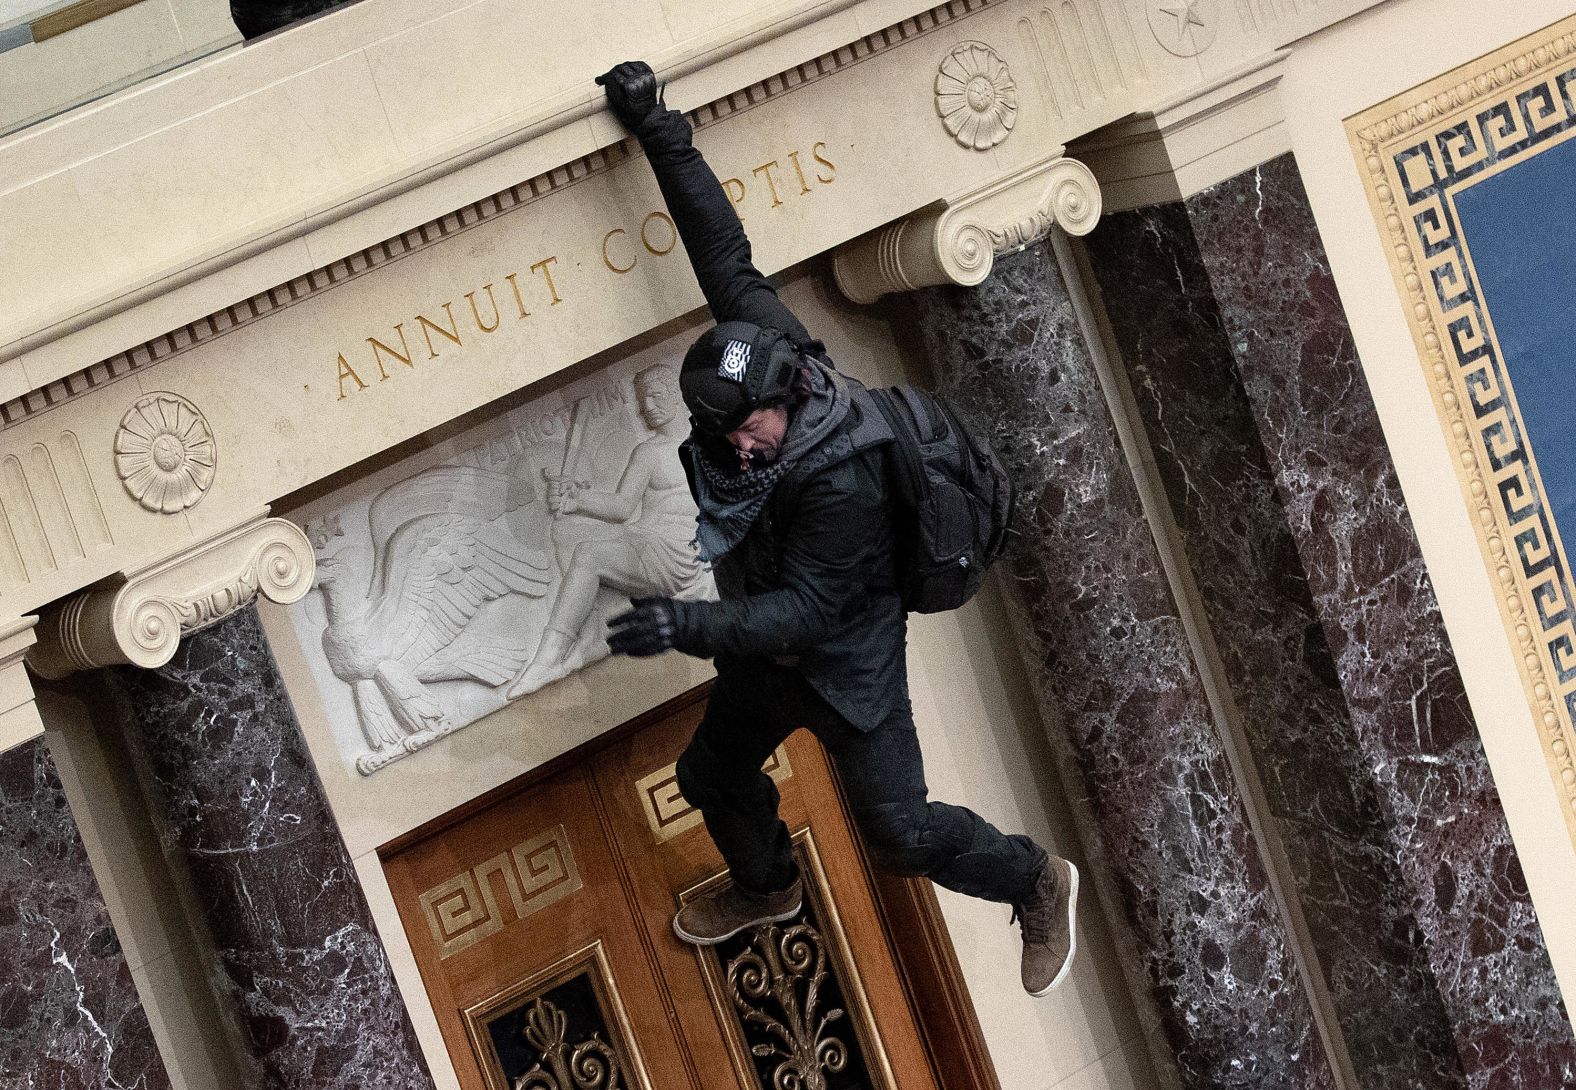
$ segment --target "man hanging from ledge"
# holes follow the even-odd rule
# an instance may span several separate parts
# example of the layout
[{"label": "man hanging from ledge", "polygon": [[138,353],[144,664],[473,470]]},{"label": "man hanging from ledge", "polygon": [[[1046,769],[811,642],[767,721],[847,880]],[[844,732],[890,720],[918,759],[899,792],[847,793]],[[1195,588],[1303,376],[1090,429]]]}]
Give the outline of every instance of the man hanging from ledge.
[{"label": "man hanging from ledge", "polygon": [[678,764],[678,781],[729,866],[732,882],[684,906],[673,922],[679,938],[698,944],[717,944],[748,927],[792,918],[801,910],[801,880],[791,856],[789,832],[777,815],[778,791],[761,765],[791,731],[802,725],[816,734],[840,773],[855,823],[877,864],[901,874],[923,876],[960,893],[1012,905],[1023,935],[1022,980],[1030,994],[1043,995],[1066,978],[1075,948],[1076,868],[1021,835],[1005,835],[970,810],[929,800],[905,676],[906,614],[897,588],[893,522],[881,447],[893,437],[856,383],[835,372],[821,342],[810,335],[752,263],[749,242],[726,194],[692,142],[689,122],[660,101],[653,71],[643,62],[624,62],[599,78],[614,114],[640,139],[717,324],[692,346],[681,365],[680,390],[691,415],[691,435],[679,451],[699,509],[697,544],[714,569],[720,602],[641,598],[613,621],[612,652],[644,657],[671,649],[716,660],[717,678],[705,715]]}]

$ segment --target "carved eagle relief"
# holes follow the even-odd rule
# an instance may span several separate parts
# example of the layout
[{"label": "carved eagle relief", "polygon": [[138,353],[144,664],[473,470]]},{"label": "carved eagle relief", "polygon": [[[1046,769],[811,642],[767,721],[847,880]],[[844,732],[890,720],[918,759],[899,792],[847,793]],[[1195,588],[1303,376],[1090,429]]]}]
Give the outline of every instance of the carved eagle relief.
[{"label": "carved eagle relief", "polygon": [[[509,681],[530,657],[532,649],[520,643],[466,636],[466,629],[483,605],[512,593],[540,599],[557,575],[551,556],[516,539],[501,518],[536,498],[529,485],[503,474],[467,466],[438,466],[385,490],[372,503],[369,516],[373,553],[372,575],[364,592],[341,581],[344,532],[335,514],[307,526],[317,557],[317,586],[323,591],[328,622],[321,641],[333,674],[350,685],[363,731],[375,751],[392,747],[413,748],[455,728],[436,696],[425,689],[425,683],[469,679],[494,687]],[[364,772],[383,763],[373,753],[361,758]]]}]

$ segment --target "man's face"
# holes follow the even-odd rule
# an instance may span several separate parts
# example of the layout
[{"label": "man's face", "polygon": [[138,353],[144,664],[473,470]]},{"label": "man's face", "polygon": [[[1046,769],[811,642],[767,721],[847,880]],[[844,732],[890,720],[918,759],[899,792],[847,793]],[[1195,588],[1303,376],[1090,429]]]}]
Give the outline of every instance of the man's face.
[{"label": "man's face", "polygon": [[740,426],[725,437],[738,453],[740,470],[745,471],[771,464],[778,458],[788,428],[789,416],[786,405],[754,410]]},{"label": "man's face", "polygon": [[636,390],[639,410],[647,426],[654,430],[659,429],[673,419],[678,396],[677,390],[672,383],[636,378]]}]

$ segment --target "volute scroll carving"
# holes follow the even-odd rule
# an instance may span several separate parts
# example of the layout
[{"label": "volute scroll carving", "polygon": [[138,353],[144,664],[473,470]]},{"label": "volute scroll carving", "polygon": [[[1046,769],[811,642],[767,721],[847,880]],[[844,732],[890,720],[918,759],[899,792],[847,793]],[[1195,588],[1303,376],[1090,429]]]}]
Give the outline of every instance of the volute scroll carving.
[{"label": "volute scroll carving", "polygon": [[1085,235],[1097,224],[1102,206],[1099,185],[1085,164],[1064,157],[1060,150],[971,193],[952,198],[870,233],[840,248],[834,258],[834,275],[840,289],[853,301],[867,304],[888,293],[948,283],[972,287],[988,277],[997,255],[1019,250],[1045,237],[1055,225],[1073,235]]},{"label": "volute scroll carving", "polygon": [[156,668],[170,661],[184,636],[214,623],[252,602],[259,594],[279,604],[290,604],[305,596],[312,583],[314,564],[312,549],[301,529],[286,520],[258,516],[175,556],[76,595],[45,611],[39,626],[39,644],[29,653],[28,664],[43,677],[59,678],[79,670],[125,664]]}]

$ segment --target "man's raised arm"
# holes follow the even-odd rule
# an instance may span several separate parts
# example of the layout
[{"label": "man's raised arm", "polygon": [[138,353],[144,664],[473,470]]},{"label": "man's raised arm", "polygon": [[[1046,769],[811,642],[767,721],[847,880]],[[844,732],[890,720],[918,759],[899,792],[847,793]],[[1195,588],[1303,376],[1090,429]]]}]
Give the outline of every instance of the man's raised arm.
[{"label": "man's raised arm", "polygon": [[824,349],[778,298],[774,286],[753,266],[750,244],[732,203],[699,151],[693,147],[691,126],[683,114],[669,109],[659,99],[655,75],[645,61],[623,62],[595,80],[606,89],[611,110],[637,138],[645,151],[709,307],[717,321],[744,321],[781,330],[795,346],[818,356]]}]

